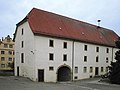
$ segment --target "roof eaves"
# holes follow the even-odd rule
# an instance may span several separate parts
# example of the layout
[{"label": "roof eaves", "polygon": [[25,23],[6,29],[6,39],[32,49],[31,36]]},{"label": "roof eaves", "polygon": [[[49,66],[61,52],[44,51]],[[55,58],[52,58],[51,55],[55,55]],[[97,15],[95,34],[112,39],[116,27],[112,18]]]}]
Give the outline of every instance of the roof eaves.
[{"label": "roof eaves", "polygon": [[92,44],[98,45],[111,47],[115,48],[117,46],[113,45],[110,45],[96,42],[90,41],[81,40],[76,38],[76,39],[72,37],[70,38],[69,38],[62,36],[58,35],[60,36],[56,35],[53,35],[52,33],[52,35],[48,33],[40,32],[42,33],[38,32],[40,33],[36,32],[34,32],[34,35],[39,36],[44,36],[56,38],[64,39],[74,41],[82,42]]}]

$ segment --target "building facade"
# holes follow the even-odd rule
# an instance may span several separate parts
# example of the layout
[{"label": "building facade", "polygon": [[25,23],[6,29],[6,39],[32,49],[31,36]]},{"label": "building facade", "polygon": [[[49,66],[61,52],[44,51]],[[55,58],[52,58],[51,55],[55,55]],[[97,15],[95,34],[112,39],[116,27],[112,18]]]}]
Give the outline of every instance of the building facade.
[{"label": "building facade", "polygon": [[115,42],[118,38],[118,35],[113,32],[113,31],[100,27],[86,23],[69,18],[41,10],[35,8],[31,10],[31,11],[22,21],[18,23],[16,29],[14,38],[15,42],[15,75],[17,76],[21,76],[28,77],[32,80],[34,81],[51,82],[63,81],[78,80],[88,78],[92,78],[92,77],[101,75],[106,73],[110,64],[110,62],[114,60],[115,52],[118,50],[115,46]]},{"label": "building facade", "polygon": [[14,43],[12,39],[13,38],[10,38],[9,34],[6,38],[5,36],[5,39],[1,38],[3,39],[0,39],[0,70],[13,70],[14,69],[13,65],[14,67],[13,63],[14,65]]}]

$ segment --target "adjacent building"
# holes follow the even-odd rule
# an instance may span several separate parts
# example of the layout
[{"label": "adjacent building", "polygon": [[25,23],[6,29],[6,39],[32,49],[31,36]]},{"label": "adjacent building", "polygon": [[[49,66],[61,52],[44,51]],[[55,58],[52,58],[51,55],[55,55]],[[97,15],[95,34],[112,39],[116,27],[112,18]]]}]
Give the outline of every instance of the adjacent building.
[{"label": "adjacent building", "polygon": [[15,74],[16,76],[20,76],[29,77],[32,81],[51,82],[63,81],[78,80],[87,78],[91,78],[95,76],[101,75],[106,73],[108,69],[108,65],[110,65],[110,62],[114,60],[114,55],[117,50],[115,43],[115,42],[118,38],[117,34],[111,30],[80,21],[74,19],[59,15],[49,12],[34,8],[33,8],[23,20],[18,23],[16,29],[14,38],[15,42]]},{"label": "adjacent building", "polygon": [[14,69],[13,65],[14,67],[14,43],[12,39],[13,38],[10,38],[9,34],[6,38],[5,36],[5,40],[4,38],[0,39],[0,70],[4,71],[9,70],[13,70]]}]

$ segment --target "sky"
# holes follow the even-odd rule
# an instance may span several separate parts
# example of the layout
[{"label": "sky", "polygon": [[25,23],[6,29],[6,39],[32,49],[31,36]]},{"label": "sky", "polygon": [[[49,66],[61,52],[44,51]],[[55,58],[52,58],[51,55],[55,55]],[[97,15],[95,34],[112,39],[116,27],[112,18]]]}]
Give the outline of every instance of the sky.
[{"label": "sky", "polygon": [[97,20],[101,20],[100,25],[102,27],[112,30],[120,36],[120,0],[0,0],[0,38],[5,37],[8,35],[10,35],[12,38],[16,28],[16,24],[24,18],[30,11],[33,7],[40,9],[58,14],[65,16],[82,21],[90,23],[96,25],[98,25]]}]

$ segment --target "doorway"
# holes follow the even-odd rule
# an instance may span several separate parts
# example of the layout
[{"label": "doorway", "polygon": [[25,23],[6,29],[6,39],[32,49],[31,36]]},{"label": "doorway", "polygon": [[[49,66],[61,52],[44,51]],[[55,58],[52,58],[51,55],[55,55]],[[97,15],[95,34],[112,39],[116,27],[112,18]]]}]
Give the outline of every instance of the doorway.
[{"label": "doorway", "polygon": [[38,72],[38,82],[44,82],[44,70],[43,69],[39,69]]},{"label": "doorway", "polygon": [[95,76],[98,76],[99,74],[99,68],[97,67],[95,67]]},{"label": "doorway", "polygon": [[71,79],[71,72],[70,68],[66,66],[63,66],[59,68],[58,71],[57,77],[57,81],[70,81]]},{"label": "doorway", "polygon": [[19,65],[17,68],[17,76],[19,76]]}]

